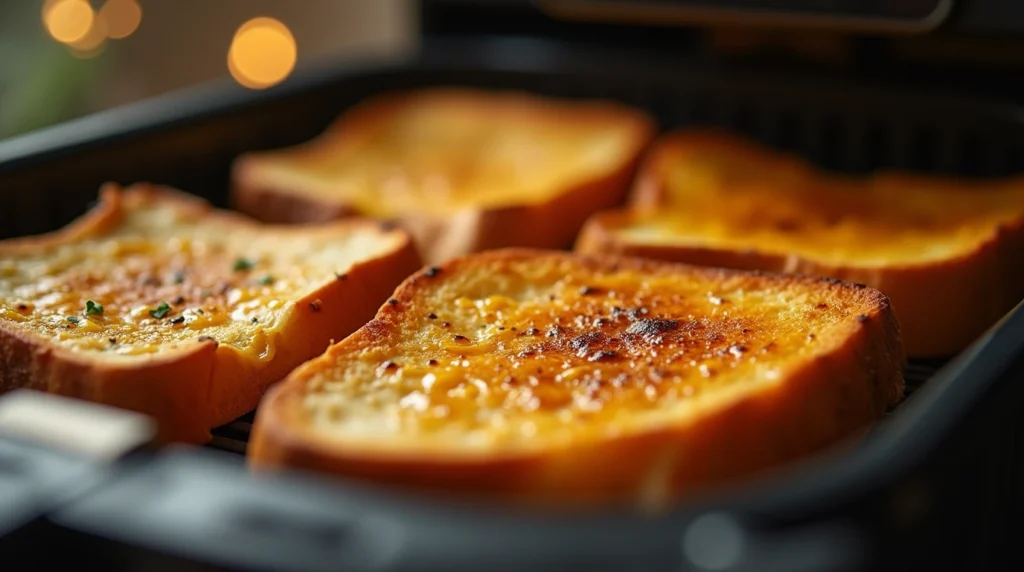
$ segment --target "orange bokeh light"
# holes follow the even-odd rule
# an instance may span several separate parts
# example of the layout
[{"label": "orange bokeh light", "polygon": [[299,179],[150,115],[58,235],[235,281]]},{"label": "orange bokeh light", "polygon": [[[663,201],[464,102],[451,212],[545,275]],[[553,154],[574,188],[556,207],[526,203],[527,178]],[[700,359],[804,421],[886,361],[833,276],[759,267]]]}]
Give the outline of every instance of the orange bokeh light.
[{"label": "orange bokeh light", "polygon": [[106,36],[112,39],[122,39],[131,35],[139,27],[142,17],[142,9],[136,0],[107,0],[99,11],[99,18],[105,22]]},{"label": "orange bokeh light", "polygon": [[44,3],[42,14],[44,24],[48,33],[56,40],[66,44],[70,44],[80,41],[87,36],[94,23],[95,14],[90,4],[85,0],[52,0]]},{"label": "orange bokeh light", "polygon": [[245,22],[236,32],[228,52],[227,64],[232,77],[243,86],[254,89],[262,89],[276,84],[288,77],[294,68],[297,58],[297,47],[295,39],[290,30],[282,23],[274,18],[258,17]]}]

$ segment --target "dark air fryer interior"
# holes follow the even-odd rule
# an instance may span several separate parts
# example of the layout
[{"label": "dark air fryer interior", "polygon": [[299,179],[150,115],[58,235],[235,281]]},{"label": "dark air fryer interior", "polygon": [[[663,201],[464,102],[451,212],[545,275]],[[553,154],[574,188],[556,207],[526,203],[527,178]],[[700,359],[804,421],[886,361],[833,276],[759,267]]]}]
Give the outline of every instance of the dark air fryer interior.
[{"label": "dark air fryer interior", "polygon": [[[517,89],[570,98],[612,98],[649,110],[665,129],[693,125],[721,125],[783,150],[802,154],[823,167],[860,174],[879,169],[907,169],[969,177],[1018,174],[1024,166],[1024,114],[1012,106],[924,83],[876,83],[833,71],[812,73],[800,66],[783,69],[694,57],[574,45],[524,37],[512,39],[479,38],[432,42],[412,61],[353,70],[311,70],[277,89],[254,94],[233,86],[217,86],[140,104],[0,144],[0,238],[54,230],[82,213],[104,181],[148,181],[176,186],[226,207],[230,162],[241,152],[295,144],[314,136],[349,105],[380,92],[441,84]],[[975,569],[1008,541],[992,524],[1011,521],[1021,467],[1016,454],[1020,402],[1002,398],[998,416],[947,411],[946,419],[971,420],[973,430],[942,435],[949,453],[930,459],[942,474],[934,480],[911,468],[899,475],[901,487],[923,478],[933,494],[945,494],[944,521],[918,523],[905,531],[888,522],[866,533],[874,548],[861,556],[890,570],[921,563],[920,551],[927,549],[930,563],[961,562]],[[102,562],[117,554],[150,567],[161,558],[182,558],[188,543],[208,562],[247,568],[261,539],[279,548],[263,564],[294,554],[292,568],[320,553],[308,547],[321,533],[299,526],[295,538],[265,532],[294,517],[302,524],[309,499],[297,502],[295,511],[266,508],[268,517],[244,522],[223,521],[223,544],[192,537],[188,523],[164,512],[147,524],[147,503],[128,506],[112,493],[61,515],[62,529],[83,531],[91,538],[121,538],[112,545],[87,544]],[[613,526],[601,518],[581,526],[572,537],[562,529],[547,531],[533,521],[516,525],[447,514],[432,527],[481,536],[480,545],[508,555],[508,567],[559,563],[571,567],[584,561],[596,569],[622,569],[623,562],[644,562],[654,569],[688,569],[676,552],[661,558],[666,546],[648,547],[649,560],[628,560],[626,550],[643,550],[647,541],[676,542],[683,514],[666,521],[658,535],[626,519]],[[947,372],[935,388],[926,383],[947,360],[913,361],[907,371],[908,386],[917,391],[885,421],[896,427],[885,440],[905,426],[922,426],[917,417],[955,388],[979,400],[982,383],[994,386],[1003,369]],[[200,476],[244,483],[237,454],[218,460],[232,469],[194,467],[178,453],[146,465],[112,485],[112,491],[139,486],[131,480],[149,478],[175,483],[174,471],[182,471],[182,490],[214,490],[199,483]],[[840,522],[862,522],[888,515],[890,498],[882,495],[862,504],[848,498],[827,506],[751,509],[751,514],[773,514],[758,524],[797,523],[815,511],[842,510]],[[212,447],[243,453],[252,415],[218,429]],[[764,554],[763,567],[802,570],[782,553]],[[121,513],[141,519],[131,532],[108,525]],[[1010,356],[1010,342],[991,339],[983,347],[993,355]],[[443,560],[418,561],[418,569],[468,569]],[[129,543],[148,526],[163,527],[164,537]],[[199,511],[211,520],[238,507],[225,500],[225,507]],[[318,565],[350,563],[335,553],[317,556]],[[338,490],[338,510],[347,511],[355,501]],[[608,540],[585,551],[583,533]],[[932,451],[923,447],[904,456],[921,460]],[[546,547],[533,557],[513,546]],[[430,521],[417,507],[410,522]],[[883,483],[862,483],[864,491],[879,491]],[[293,498],[287,487],[266,495]],[[383,521],[405,512],[392,506]],[[783,506],[781,499],[749,506]],[[412,542],[435,558],[445,556]],[[881,452],[869,462],[885,465]],[[558,545],[546,545],[545,536],[559,539]],[[155,476],[162,466],[172,477]],[[986,357],[990,366],[1010,367]],[[965,461],[973,466],[969,471],[957,469]],[[502,534],[518,541],[496,541]],[[159,485],[146,494],[161,495]]]}]

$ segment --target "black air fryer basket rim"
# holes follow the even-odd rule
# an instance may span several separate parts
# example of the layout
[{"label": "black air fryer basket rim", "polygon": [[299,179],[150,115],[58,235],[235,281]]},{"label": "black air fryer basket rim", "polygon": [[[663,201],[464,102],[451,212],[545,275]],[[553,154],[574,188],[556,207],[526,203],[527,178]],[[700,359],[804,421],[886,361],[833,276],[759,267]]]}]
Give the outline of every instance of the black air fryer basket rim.
[{"label": "black air fryer basket rim", "polygon": [[[299,72],[282,86],[256,93],[226,82],[218,82],[90,116],[0,143],[0,175],[92,147],[201,121],[244,108],[256,106],[350,79],[410,73],[451,77],[476,70],[514,74],[547,74],[563,78],[596,73],[624,78],[644,77],[653,82],[685,73],[697,87],[704,83],[730,85],[732,89],[757,89],[793,93],[801,85],[813,86],[814,93],[862,107],[901,105],[922,118],[938,111],[969,109],[969,117],[990,116],[1024,124],[1024,111],[1007,103],[851,81],[820,85],[815,78],[795,77],[780,86],[777,78],[754,74],[738,78],[699,64],[690,66],[678,61],[660,63],[646,54],[639,61],[620,50],[606,56],[593,48],[581,49],[534,40],[486,40],[438,42],[410,58],[343,67],[315,68]],[[1013,360],[1024,354],[1024,313],[1019,305],[999,324],[935,376],[894,416],[882,422],[862,448],[803,461],[758,481],[731,487],[681,506],[676,515],[688,518],[693,510],[724,509],[766,515],[778,512],[818,511],[837,503],[853,500],[899,478],[924,462],[928,455],[955,430],[967,411],[1007,381],[1001,375]],[[512,57],[526,47],[540,56],[531,60]]]}]

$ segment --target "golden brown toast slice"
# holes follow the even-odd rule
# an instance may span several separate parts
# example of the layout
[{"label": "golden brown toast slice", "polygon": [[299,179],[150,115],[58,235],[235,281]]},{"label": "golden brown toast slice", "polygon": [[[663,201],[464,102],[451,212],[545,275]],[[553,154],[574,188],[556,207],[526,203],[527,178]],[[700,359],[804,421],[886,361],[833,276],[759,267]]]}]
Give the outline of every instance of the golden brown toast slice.
[{"label": "golden brown toast slice", "polygon": [[582,253],[608,252],[705,265],[829,276],[875,287],[889,296],[899,319],[908,353],[915,356],[943,356],[958,353],[1024,297],[1024,186],[1024,178],[967,181],[888,171],[859,178],[821,171],[795,156],[779,153],[733,135],[715,131],[694,130],[670,134],[655,145],[640,172],[630,208],[598,214],[587,222],[575,248]]},{"label": "golden brown toast slice", "polygon": [[170,190],[141,184],[125,190],[110,184],[101,190],[99,205],[74,223],[52,234],[0,242],[0,391],[31,388],[135,410],[154,416],[163,439],[203,443],[210,438],[209,430],[254,409],[267,386],[364,324],[400,281],[421,266],[410,237],[404,231],[383,229],[375,222],[354,220],[329,225],[276,227],[257,223],[240,215],[216,210],[203,200]]},{"label": "golden brown toast slice", "polygon": [[434,263],[468,252],[507,246],[569,248],[588,215],[623,203],[641,153],[653,135],[654,125],[644,113],[614,103],[599,101],[572,102],[523,93],[452,88],[435,88],[375,96],[344,113],[321,137],[292,148],[244,155],[236,162],[233,174],[233,200],[238,209],[264,221],[296,222],[337,218],[355,213],[398,221],[412,232],[425,261]]},{"label": "golden brown toast slice", "polygon": [[592,258],[561,252],[512,249],[477,254],[420,272],[407,279],[369,324],[302,367],[269,391],[258,410],[248,454],[253,467],[297,467],[443,492],[541,503],[658,503],[731,478],[745,476],[826,447],[868,425],[902,397],[904,356],[897,324],[884,295],[873,289],[829,280],[713,269],[626,258]]}]

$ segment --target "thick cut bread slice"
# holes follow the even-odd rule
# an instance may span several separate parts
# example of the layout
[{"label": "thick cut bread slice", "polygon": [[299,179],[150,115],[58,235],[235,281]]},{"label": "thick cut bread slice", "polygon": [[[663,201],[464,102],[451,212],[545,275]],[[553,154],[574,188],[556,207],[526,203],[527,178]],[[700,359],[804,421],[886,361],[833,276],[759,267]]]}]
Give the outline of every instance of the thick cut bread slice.
[{"label": "thick cut bread slice", "polygon": [[172,190],[142,185],[125,190],[110,184],[101,190],[99,207],[54,234],[0,242],[0,391],[26,387],[136,410],[156,418],[162,439],[202,443],[210,438],[209,430],[255,408],[266,387],[365,323],[401,280],[420,267],[411,238],[404,231],[382,229],[377,222],[357,221],[305,227],[272,228],[232,213],[216,211],[206,202]]},{"label": "thick cut bread slice", "polygon": [[450,88],[436,88],[375,96],[347,112],[319,138],[294,148],[243,155],[234,167],[233,200],[238,209],[267,222],[296,222],[336,218],[355,213],[398,221],[412,232],[425,261],[434,263],[468,252],[507,246],[569,248],[586,218],[596,211],[623,203],[639,158],[654,132],[654,124],[641,112],[610,102],[572,102],[516,92],[495,92]]},{"label": "thick cut bread slice", "polygon": [[900,321],[908,354],[925,357],[951,355],[963,349],[1024,297],[1024,187],[1024,178],[979,181],[957,180],[893,172],[858,178],[824,172],[793,156],[778,153],[732,135],[707,130],[671,134],[655,145],[639,176],[631,208],[598,214],[586,223],[575,248],[582,253],[608,252],[714,266],[822,275],[867,284],[887,294]]},{"label": "thick cut bread slice", "polygon": [[258,410],[249,452],[253,467],[298,467],[450,493],[540,503],[659,503],[730,478],[745,476],[827,446],[866,427],[902,396],[903,351],[896,321],[883,294],[869,288],[829,280],[712,269],[625,258],[591,258],[553,251],[501,250],[469,256],[409,277],[370,323],[272,388]]}]

